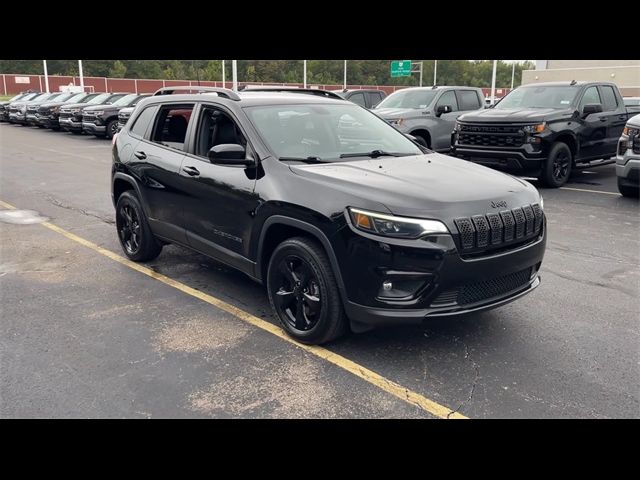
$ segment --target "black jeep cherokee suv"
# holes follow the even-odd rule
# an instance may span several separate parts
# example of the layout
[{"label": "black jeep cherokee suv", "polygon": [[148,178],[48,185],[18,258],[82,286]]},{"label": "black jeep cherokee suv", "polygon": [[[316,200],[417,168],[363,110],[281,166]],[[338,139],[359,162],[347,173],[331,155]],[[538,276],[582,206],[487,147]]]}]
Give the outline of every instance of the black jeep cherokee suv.
[{"label": "black jeep cherokee suv", "polygon": [[130,120],[113,140],[112,196],[116,211],[117,232],[125,254],[135,262],[155,259],[166,242],[183,245],[234,267],[266,285],[270,302],[286,331],[304,344],[329,342],[349,328],[357,332],[379,325],[419,322],[429,317],[453,315],[497,307],[524,295],[540,284],[538,273],[545,250],[546,225],[541,196],[531,184],[494,170],[426,150],[372,113],[329,92],[315,90],[234,92],[226,89],[196,87],[205,94],[169,94],[175,91],[193,91],[195,87],[168,87],[139,103]]}]

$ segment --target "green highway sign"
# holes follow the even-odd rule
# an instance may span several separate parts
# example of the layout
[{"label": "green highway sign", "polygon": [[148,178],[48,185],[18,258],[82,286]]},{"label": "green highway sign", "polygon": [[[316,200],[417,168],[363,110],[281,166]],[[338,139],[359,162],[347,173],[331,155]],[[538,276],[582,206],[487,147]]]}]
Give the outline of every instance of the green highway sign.
[{"label": "green highway sign", "polygon": [[412,64],[411,60],[401,60],[397,61],[391,61],[391,77],[395,77],[410,76],[411,74],[411,68]]}]

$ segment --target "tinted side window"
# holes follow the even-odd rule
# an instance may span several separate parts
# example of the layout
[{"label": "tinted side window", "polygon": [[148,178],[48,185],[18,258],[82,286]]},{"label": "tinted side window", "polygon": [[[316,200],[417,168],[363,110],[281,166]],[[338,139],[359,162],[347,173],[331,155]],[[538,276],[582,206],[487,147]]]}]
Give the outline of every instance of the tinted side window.
[{"label": "tinted side window", "polygon": [[151,106],[144,109],[136,119],[135,122],[130,129],[131,133],[137,136],[144,137],[150,122],[153,120],[156,109],[156,106]]},{"label": "tinted side window", "polygon": [[580,103],[580,109],[587,104],[601,104],[602,102],[596,86],[592,86],[587,88],[584,94]]},{"label": "tinted side window", "polygon": [[195,154],[201,157],[208,158],[208,152],[214,146],[222,144],[238,144],[247,147],[247,142],[240,129],[231,117],[222,111],[216,108],[208,106],[203,106],[200,115],[200,119],[196,134]]},{"label": "tinted side window", "polygon": [[369,95],[371,106],[377,105],[378,103],[382,101],[382,93],[380,92],[369,92]]},{"label": "tinted side window", "polygon": [[365,98],[363,93],[359,92],[350,96],[349,99],[352,102],[364,107],[366,107]]},{"label": "tinted side window", "polygon": [[452,89],[443,93],[438,101],[436,106],[436,110],[440,105],[448,105],[452,107],[452,111],[458,111],[458,104],[455,93]]},{"label": "tinted side window", "polygon": [[179,150],[183,150],[186,134],[194,104],[181,104],[179,105],[167,105],[160,108],[157,115],[153,133],[151,140],[156,143]]},{"label": "tinted side window", "polygon": [[617,109],[618,104],[613,87],[609,86],[602,86],[603,102],[603,111],[612,111]]},{"label": "tinted side window", "polygon": [[457,93],[459,101],[460,109],[461,111],[470,110],[476,110],[480,108],[480,101],[476,92],[472,90],[459,90]]}]

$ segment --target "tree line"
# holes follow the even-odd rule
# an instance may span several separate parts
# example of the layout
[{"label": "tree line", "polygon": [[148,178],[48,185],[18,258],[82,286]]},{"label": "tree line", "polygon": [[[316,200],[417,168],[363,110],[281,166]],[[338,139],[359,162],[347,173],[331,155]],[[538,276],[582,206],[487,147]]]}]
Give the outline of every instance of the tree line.
[{"label": "tree line", "polygon": [[[83,60],[83,74],[87,76],[148,79],[212,80],[219,81],[222,77],[222,60]],[[238,60],[238,82],[251,82],[301,83],[303,79],[303,60]],[[493,62],[489,60],[439,60],[437,64],[437,85],[464,85],[478,87],[491,86],[492,66]],[[390,77],[390,60],[349,60],[347,66],[347,83],[357,85],[400,85],[415,86],[419,84],[419,74],[415,73],[410,77]],[[307,81],[308,85],[321,84],[343,84],[343,60],[307,60]],[[0,73],[43,74],[43,65],[41,60],[0,60]],[[78,60],[47,60],[48,75],[78,75]],[[496,87],[507,87],[511,86],[512,64],[498,61]],[[423,60],[423,86],[433,84],[434,60]],[[523,70],[535,68],[531,61],[516,63],[514,87],[520,85]],[[231,80],[231,60],[225,62],[226,80]]]}]

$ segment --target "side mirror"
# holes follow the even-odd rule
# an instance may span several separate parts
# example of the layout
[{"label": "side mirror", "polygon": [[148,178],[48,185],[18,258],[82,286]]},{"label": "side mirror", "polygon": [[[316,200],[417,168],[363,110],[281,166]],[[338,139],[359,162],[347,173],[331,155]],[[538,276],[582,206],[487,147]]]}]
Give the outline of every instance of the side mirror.
[{"label": "side mirror", "polygon": [[583,107],[582,113],[582,117],[585,118],[590,114],[599,113],[603,111],[603,108],[601,104],[585,104]]},{"label": "side mirror", "polygon": [[428,145],[427,145],[425,140],[421,137],[416,137],[412,135],[408,134],[404,134],[405,136],[414,142],[426,148],[428,148]]},{"label": "side mirror", "polygon": [[452,107],[449,105],[439,105],[436,110],[437,117],[443,114],[449,113],[452,111]]},{"label": "side mirror", "polygon": [[244,147],[238,144],[219,144],[211,148],[208,153],[208,158],[212,164],[225,165],[238,165],[249,166],[254,164],[253,160],[246,158],[246,151]]}]

